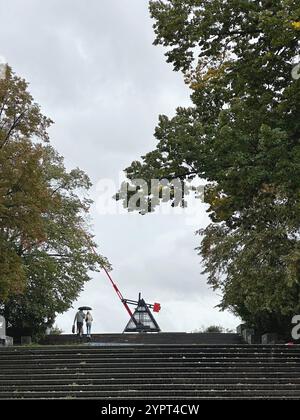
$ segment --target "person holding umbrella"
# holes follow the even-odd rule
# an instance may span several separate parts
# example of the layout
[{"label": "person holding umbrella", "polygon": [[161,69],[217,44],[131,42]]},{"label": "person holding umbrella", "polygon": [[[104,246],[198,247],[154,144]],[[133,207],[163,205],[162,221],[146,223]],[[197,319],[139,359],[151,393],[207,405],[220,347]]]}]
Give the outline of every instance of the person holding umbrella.
[{"label": "person holding umbrella", "polygon": [[[84,312],[84,310],[86,310],[90,311],[92,308],[85,306],[83,306],[78,308],[78,311],[75,316],[74,321],[73,330],[75,330],[75,323],[77,323],[77,335],[79,335],[81,337],[83,334],[83,324],[85,320],[87,323],[87,335],[90,336],[91,326],[93,319],[90,313],[88,311],[87,316]],[[89,315],[87,319],[87,317],[88,313]],[[88,322],[89,324],[89,329],[88,326]]]},{"label": "person holding umbrella", "polygon": [[79,309],[75,316],[74,321],[73,330],[76,322],[77,326],[77,335],[81,337],[83,333],[83,325],[85,318],[86,315],[85,314],[83,311],[83,308],[77,308]]}]

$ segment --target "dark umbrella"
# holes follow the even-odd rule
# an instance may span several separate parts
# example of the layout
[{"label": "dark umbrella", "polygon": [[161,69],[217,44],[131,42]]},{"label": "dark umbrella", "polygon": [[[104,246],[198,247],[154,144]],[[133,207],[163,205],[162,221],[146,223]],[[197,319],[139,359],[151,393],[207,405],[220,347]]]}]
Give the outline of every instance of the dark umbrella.
[{"label": "dark umbrella", "polygon": [[83,306],[78,308],[80,310],[92,310],[92,308],[87,306]]}]

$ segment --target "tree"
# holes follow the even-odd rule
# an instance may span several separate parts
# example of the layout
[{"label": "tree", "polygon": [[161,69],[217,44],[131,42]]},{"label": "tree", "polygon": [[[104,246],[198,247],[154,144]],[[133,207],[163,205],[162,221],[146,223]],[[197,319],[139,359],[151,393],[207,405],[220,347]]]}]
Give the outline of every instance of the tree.
[{"label": "tree", "polygon": [[234,333],[234,331],[229,329],[227,329],[219,325],[211,325],[207,327],[203,326],[201,328],[194,331],[192,332],[195,333]]},{"label": "tree", "polygon": [[53,335],[59,335],[63,334],[63,330],[58,327],[59,326],[55,325],[50,329],[50,334]]},{"label": "tree", "polygon": [[[250,324],[269,329],[284,330],[292,315],[299,311],[300,251],[299,239],[300,211],[299,201],[300,159],[300,80],[294,80],[290,74],[299,52],[299,2],[292,0],[269,1],[219,0],[170,0],[150,2],[150,12],[154,19],[155,43],[167,47],[167,61],[173,64],[175,71],[181,71],[192,92],[191,97],[194,106],[187,108],[178,108],[174,117],[161,116],[154,135],[158,141],[156,149],[142,157],[142,161],[134,161],[126,171],[129,182],[141,177],[150,184],[152,178],[179,179],[185,183],[197,177],[207,180],[205,200],[210,206],[209,211],[212,222],[208,228],[200,232],[204,239],[199,249],[211,285],[223,292],[222,309],[230,309]],[[151,201],[151,191],[146,198]]]},{"label": "tree", "polygon": [[89,229],[87,218],[91,202],[85,195],[91,184],[87,175],[79,169],[68,171],[64,168],[63,158],[50,146],[47,130],[52,121],[41,114],[39,107],[28,92],[26,81],[17,77],[8,66],[5,78],[0,80],[0,268],[0,303],[1,312],[12,325],[17,328],[30,327],[37,334],[42,333],[46,326],[52,327],[57,314],[69,309],[89,279],[89,270],[97,270],[97,265],[109,267],[108,261],[100,255],[94,254],[91,248],[96,247]]}]

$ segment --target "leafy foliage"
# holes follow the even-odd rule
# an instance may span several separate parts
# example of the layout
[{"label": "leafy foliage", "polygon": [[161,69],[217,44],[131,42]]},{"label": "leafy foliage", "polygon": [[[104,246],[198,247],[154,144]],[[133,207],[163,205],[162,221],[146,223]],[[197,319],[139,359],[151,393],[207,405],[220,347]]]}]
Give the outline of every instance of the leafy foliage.
[{"label": "leafy foliage", "polygon": [[156,43],[167,47],[166,57],[176,71],[181,71],[190,87],[193,106],[186,108],[178,108],[174,117],[160,116],[155,135],[158,141],[156,149],[142,157],[142,161],[134,161],[126,171],[129,180],[143,178],[149,182],[151,178],[178,178],[186,182],[198,176],[207,180],[205,200],[210,206],[209,211],[212,222],[208,228],[200,232],[204,239],[199,250],[204,261],[210,284],[223,292],[222,309],[230,309],[242,317],[245,321],[262,329],[285,329],[292,315],[299,311],[299,289],[300,275],[299,242],[300,210],[299,200],[300,160],[300,80],[292,79],[291,72],[299,54],[299,39],[298,20],[300,13],[299,1],[292,0],[268,1],[220,0],[170,0],[150,2],[150,12],[155,21]]}]

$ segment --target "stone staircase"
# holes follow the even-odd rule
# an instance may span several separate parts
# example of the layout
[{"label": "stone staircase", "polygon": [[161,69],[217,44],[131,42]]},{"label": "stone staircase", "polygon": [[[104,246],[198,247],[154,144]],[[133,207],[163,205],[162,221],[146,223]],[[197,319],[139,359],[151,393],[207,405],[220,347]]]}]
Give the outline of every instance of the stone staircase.
[{"label": "stone staircase", "polygon": [[66,334],[58,335],[50,335],[45,337],[41,344],[48,345],[62,345],[87,343],[128,344],[155,344],[159,345],[164,344],[223,344],[241,344],[242,340],[241,336],[235,333],[196,333],[174,332],[162,332],[158,333],[113,333],[93,334],[91,339],[88,339],[84,334],[82,338],[80,338],[76,335],[70,335]]},{"label": "stone staircase", "polygon": [[209,344],[205,345],[193,344],[104,344],[98,345],[22,347],[0,348],[0,399],[92,399],[103,400],[112,399],[142,400],[223,399],[300,399],[300,346],[275,345],[271,346],[235,344]]}]

